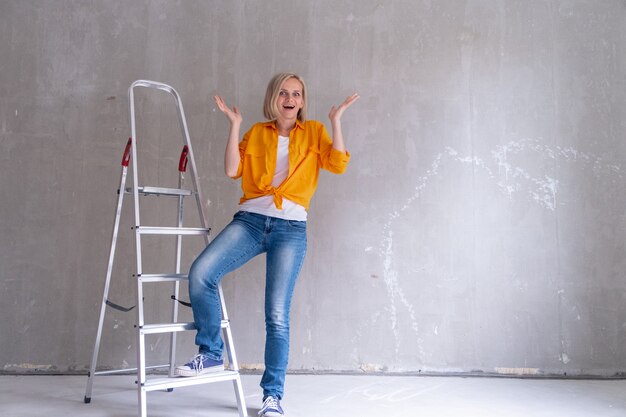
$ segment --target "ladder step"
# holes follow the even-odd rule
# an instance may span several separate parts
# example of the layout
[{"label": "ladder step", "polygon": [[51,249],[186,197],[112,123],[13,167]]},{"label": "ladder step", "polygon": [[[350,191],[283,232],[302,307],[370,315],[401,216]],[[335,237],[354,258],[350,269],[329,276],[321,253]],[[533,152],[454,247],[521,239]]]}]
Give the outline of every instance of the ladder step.
[{"label": "ladder step", "polygon": [[[126,368],[122,369],[106,370],[100,371],[96,371],[93,375],[101,375],[124,374],[131,374],[137,372],[138,368]],[[171,366],[168,364],[161,365],[154,365],[145,367],[146,371],[158,369],[168,368]]]},{"label": "ladder step", "polygon": [[211,228],[200,228],[166,227],[137,226],[136,225],[135,229],[137,233],[142,234],[165,235],[203,235],[210,234]]},{"label": "ladder step", "polygon": [[183,281],[188,279],[188,274],[177,274],[171,273],[173,274],[142,274],[139,279],[140,281],[144,282],[168,282]]},{"label": "ladder step", "polygon": [[[147,186],[139,186],[138,189],[139,194],[145,195],[166,196],[190,196],[194,193],[192,190],[175,188],[155,187]],[[131,194],[133,191],[132,187],[126,187],[125,192]]]},{"label": "ladder step", "polygon": [[[170,333],[190,330],[194,330],[195,326],[193,322],[187,323],[176,323],[154,324],[144,325],[140,330],[141,333],[145,335],[149,334],[153,334]],[[229,328],[229,320],[221,320],[221,328]]]},{"label": "ladder step", "polygon": [[226,370],[225,371],[210,373],[198,376],[192,377],[159,378],[152,379],[145,382],[142,387],[142,391],[153,391],[186,386],[196,385],[215,382],[235,380],[239,379],[239,372]]}]

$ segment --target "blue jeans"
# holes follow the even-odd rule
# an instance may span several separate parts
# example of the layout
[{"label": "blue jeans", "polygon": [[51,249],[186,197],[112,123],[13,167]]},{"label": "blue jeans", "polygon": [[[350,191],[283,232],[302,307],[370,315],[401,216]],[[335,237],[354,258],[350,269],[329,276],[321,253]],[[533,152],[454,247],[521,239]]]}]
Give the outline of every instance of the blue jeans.
[{"label": "blue jeans", "polygon": [[265,353],[265,371],[261,381],[264,397],[271,395],[279,398],[283,396],[289,349],[289,313],[291,300],[295,284],[303,263],[307,247],[306,222],[286,220],[248,212],[240,211],[235,214],[233,219],[205,249],[192,264],[189,274],[189,289],[194,319],[197,330],[196,343],[199,347],[199,352],[215,360],[222,360],[224,344],[221,335],[221,308],[218,290],[218,284],[225,275],[241,266],[257,255],[266,252],[265,317],[266,330]]}]

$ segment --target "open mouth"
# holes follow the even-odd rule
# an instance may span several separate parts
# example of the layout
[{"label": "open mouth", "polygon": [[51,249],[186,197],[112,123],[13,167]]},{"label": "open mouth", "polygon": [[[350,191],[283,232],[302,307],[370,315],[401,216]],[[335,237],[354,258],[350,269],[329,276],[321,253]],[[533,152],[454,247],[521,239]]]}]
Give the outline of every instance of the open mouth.
[{"label": "open mouth", "polygon": [[283,108],[291,110],[295,108],[295,105],[283,105]]}]

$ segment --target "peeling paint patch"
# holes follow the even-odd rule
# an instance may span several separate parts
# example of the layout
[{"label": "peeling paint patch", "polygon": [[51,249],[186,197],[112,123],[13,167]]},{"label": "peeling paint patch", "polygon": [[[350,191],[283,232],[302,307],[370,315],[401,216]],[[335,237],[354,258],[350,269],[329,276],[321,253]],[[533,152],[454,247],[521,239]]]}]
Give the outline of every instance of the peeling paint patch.
[{"label": "peeling paint patch", "polygon": [[508,368],[496,367],[494,371],[498,374],[507,375],[539,375],[539,368]]},{"label": "peeling paint patch", "polygon": [[9,371],[30,370],[50,370],[54,368],[53,365],[47,364],[40,364],[24,363],[19,364],[5,364],[3,368],[4,371]]},{"label": "peeling paint patch", "polygon": [[359,364],[359,369],[365,372],[381,372],[385,371],[388,367],[378,364]]}]

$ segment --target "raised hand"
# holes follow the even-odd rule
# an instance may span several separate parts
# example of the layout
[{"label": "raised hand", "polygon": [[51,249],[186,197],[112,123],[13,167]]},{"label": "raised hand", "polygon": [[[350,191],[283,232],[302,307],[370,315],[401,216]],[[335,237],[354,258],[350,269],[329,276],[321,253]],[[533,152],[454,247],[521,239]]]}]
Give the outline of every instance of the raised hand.
[{"label": "raised hand", "polygon": [[242,120],[242,116],[237,107],[234,105],[232,110],[228,107],[224,101],[220,96],[216,95],[214,99],[218,107],[226,116],[232,124],[241,124]]},{"label": "raised hand", "polygon": [[332,107],[328,115],[331,121],[332,128],[332,132],[333,148],[342,152],[345,152],[345,146],[341,126],[341,118],[345,110],[349,107],[355,102],[359,99],[359,95],[355,93],[345,99],[343,103],[338,106],[332,106]]},{"label": "raised hand", "polygon": [[339,122],[344,111],[361,97],[356,93],[355,93],[345,99],[343,103],[338,106],[332,106],[328,116],[333,123]]}]

